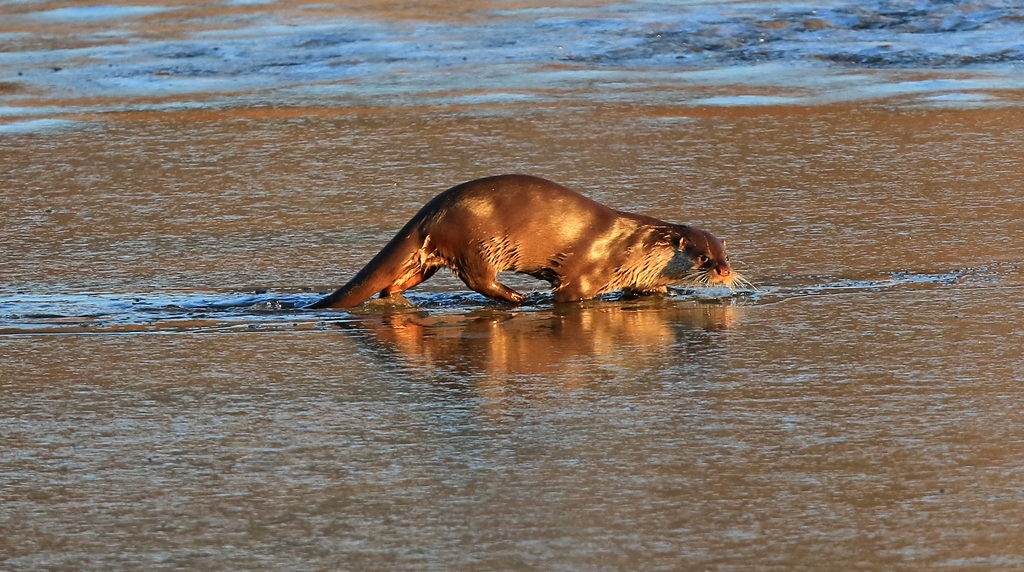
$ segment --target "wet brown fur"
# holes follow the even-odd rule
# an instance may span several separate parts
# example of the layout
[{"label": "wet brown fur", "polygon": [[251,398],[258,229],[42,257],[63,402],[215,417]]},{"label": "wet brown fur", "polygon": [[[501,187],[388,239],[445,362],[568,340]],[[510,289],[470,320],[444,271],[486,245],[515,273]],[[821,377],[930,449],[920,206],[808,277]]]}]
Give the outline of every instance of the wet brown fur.
[{"label": "wet brown fur", "polygon": [[616,211],[551,181],[524,175],[503,175],[470,181],[451,188],[430,200],[362,270],[340,289],[309,306],[313,308],[353,307],[378,294],[382,297],[395,296],[431,277],[438,269],[449,268],[473,290],[495,300],[519,305],[527,297],[497,281],[497,273],[508,271],[524,273],[551,283],[556,302],[576,301],[619,290],[637,293],[665,291],[666,285],[686,281],[694,283],[731,285],[734,279],[722,242],[707,232],[690,226],[672,224],[647,216]]}]

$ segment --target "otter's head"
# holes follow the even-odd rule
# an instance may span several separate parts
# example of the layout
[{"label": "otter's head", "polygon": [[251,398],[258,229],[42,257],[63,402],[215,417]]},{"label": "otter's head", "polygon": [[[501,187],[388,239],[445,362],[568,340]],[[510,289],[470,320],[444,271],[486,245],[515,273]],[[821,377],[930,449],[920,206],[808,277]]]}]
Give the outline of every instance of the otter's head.
[{"label": "otter's head", "polygon": [[745,280],[734,272],[730,266],[729,257],[725,250],[725,243],[706,231],[687,226],[682,227],[675,254],[664,272],[676,281],[698,286],[712,286],[719,285],[734,288],[734,283],[745,284]]}]

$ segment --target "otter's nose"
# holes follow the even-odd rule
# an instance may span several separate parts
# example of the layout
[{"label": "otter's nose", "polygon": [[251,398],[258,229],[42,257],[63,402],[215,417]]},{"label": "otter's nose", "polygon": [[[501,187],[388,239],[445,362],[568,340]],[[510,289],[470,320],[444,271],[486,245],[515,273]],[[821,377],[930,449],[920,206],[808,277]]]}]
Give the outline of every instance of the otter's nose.
[{"label": "otter's nose", "polygon": [[730,267],[726,266],[717,266],[716,271],[719,275],[723,277],[729,277],[732,273]]}]

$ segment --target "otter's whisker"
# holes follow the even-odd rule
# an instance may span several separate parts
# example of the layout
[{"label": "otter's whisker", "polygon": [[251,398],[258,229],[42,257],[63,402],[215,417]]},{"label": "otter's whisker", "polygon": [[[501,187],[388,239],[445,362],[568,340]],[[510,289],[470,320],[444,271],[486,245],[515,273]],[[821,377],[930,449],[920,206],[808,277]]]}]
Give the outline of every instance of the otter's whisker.
[{"label": "otter's whisker", "polygon": [[734,272],[733,277],[733,283],[738,285],[739,287],[753,290],[758,291],[755,285],[752,283],[742,275]]},{"label": "otter's whisker", "polygon": [[689,270],[686,274],[685,273],[680,281],[699,287],[707,284],[707,273],[700,269]]},{"label": "otter's whisker", "polygon": [[696,269],[685,275],[693,284],[700,287],[707,287],[710,283],[710,277],[708,271],[701,269]]}]

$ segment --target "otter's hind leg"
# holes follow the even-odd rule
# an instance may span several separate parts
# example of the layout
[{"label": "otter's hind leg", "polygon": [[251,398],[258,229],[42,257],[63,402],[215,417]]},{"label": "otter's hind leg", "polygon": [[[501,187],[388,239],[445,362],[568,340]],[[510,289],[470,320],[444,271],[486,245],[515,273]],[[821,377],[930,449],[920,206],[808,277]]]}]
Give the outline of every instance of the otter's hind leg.
[{"label": "otter's hind leg", "polygon": [[388,286],[379,293],[380,297],[384,298],[400,294],[409,289],[412,288],[428,279],[436,273],[439,268],[435,266],[422,270],[404,278],[404,280]]}]

